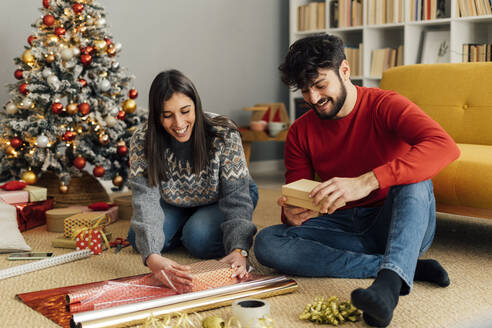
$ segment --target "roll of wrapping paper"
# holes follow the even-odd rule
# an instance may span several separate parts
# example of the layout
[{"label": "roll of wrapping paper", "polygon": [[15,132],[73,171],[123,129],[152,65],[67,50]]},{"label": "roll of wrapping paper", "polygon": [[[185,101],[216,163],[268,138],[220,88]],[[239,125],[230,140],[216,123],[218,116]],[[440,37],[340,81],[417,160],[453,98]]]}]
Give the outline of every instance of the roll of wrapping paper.
[{"label": "roll of wrapping paper", "polygon": [[90,328],[115,327],[123,327],[142,323],[151,316],[158,318],[177,312],[182,312],[201,311],[218,307],[229,305],[235,300],[247,297],[263,298],[292,292],[297,289],[297,283],[293,280],[282,276],[280,277],[270,278],[258,281],[247,282],[204,291],[180,295],[172,296],[161,299],[121,306],[108,309],[74,314],[71,321],[71,327]]}]

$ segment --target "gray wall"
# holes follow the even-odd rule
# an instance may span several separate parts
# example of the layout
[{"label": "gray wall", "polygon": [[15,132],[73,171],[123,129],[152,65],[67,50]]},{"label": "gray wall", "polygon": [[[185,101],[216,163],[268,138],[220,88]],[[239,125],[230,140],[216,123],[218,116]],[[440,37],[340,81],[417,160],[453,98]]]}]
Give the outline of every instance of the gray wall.
[{"label": "gray wall", "polygon": [[[147,97],[150,84],[159,71],[175,67],[182,71],[194,81],[206,110],[227,115],[241,125],[248,125],[249,113],[240,109],[258,103],[281,101],[288,105],[288,89],[280,82],[277,68],[288,48],[288,1],[280,0],[98,0],[105,8],[107,22],[114,40],[122,43],[123,49],[118,59],[120,64],[136,76],[135,86],[139,91],[138,105],[147,107]],[[8,98],[5,84],[15,82],[13,75],[15,68],[13,58],[22,54],[27,37],[35,30],[30,26],[41,13],[37,10],[42,6],[41,0],[20,1],[16,0],[0,0],[1,17],[0,24],[0,103],[6,103]],[[251,161],[281,159],[283,155],[283,143],[254,143]]]}]

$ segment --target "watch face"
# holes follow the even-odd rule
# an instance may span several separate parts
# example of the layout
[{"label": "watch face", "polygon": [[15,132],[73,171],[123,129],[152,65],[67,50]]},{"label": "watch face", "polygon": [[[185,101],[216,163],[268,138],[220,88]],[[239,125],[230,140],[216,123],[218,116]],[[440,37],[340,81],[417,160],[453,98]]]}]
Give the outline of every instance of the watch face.
[{"label": "watch face", "polygon": [[244,257],[247,257],[248,256],[248,252],[245,250],[241,250],[240,254]]}]

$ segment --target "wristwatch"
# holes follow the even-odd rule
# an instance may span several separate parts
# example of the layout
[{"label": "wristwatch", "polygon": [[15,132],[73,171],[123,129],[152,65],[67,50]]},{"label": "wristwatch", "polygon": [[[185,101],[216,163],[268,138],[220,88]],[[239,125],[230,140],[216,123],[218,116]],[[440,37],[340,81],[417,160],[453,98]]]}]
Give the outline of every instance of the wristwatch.
[{"label": "wristwatch", "polygon": [[243,249],[242,249],[237,248],[232,251],[237,252],[242,256],[245,257],[248,257],[248,251]]}]

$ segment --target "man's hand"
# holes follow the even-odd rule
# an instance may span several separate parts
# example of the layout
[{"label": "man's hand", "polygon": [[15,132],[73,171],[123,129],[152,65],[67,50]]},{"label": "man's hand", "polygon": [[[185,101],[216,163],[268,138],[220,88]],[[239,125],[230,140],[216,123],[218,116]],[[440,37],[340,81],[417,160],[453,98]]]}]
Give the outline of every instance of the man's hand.
[{"label": "man's hand", "polygon": [[343,206],[348,202],[358,200],[364,198],[371,192],[379,188],[379,183],[376,177],[372,171],[355,178],[342,178],[336,177],[321,183],[310,192],[309,197],[312,198],[315,205],[321,205],[320,212],[331,214]]},{"label": "man's hand", "polygon": [[299,207],[292,206],[286,204],[287,197],[283,196],[277,200],[278,205],[283,207],[284,211],[284,215],[286,219],[286,224],[294,226],[299,226],[306,221],[312,218],[319,216],[319,213],[315,211]]},{"label": "man's hand", "polygon": [[220,262],[224,262],[225,263],[230,264],[232,269],[235,269],[235,271],[231,278],[237,277],[241,279],[247,275],[248,274],[246,266],[247,261],[246,257],[244,257],[239,253],[235,251],[232,251],[232,252],[220,260]]},{"label": "man's hand", "polygon": [[162,282],[166,286],[180,293],[191,291],[192,283],[192,278],[190,272],[190,267],[188,266],[181,265],[174,261],[157,254],[151,254],[146,258],[146,263],[156,278]]}]

